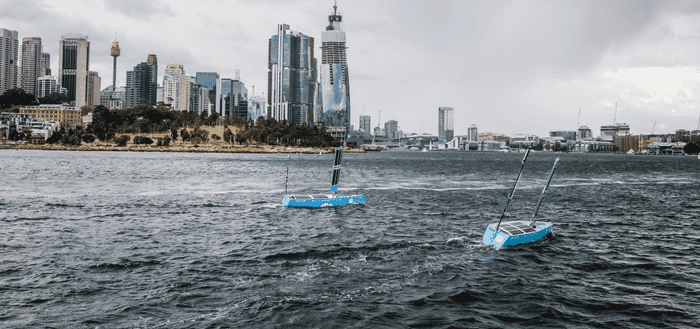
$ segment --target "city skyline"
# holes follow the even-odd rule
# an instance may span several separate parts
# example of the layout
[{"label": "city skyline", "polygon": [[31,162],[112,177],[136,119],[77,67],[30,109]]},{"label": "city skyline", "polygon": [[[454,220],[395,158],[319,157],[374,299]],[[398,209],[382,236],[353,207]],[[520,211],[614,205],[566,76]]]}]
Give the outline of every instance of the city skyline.
[{"label": "city skyline", "polygon": [[[343,30],[348,33],[347,65],[352,67],[352,124],[358,129],[360,114],[372,115],[375,122],[380,109],[385,119],[398,119],[404,132],[436,134],[437,120],[434,110],[441,106],[454,107],[455,135],[464,135],[471,124],[476,124],[480,130],[508,134],[525,133],[546,136],[551,130],[576,130],[578,122],[589,127],[598,135],[599,127],[613,123],[615,101],[618,105],[616,120],[630,125],[632,134],[650,133],[655,124],[656,133],[670,133],[677,129],[696,130],[700,108],[700,58],[696,58],[700,47],[694,40],[700,33],[700,5],[690,2],[560,2],[518,1],[495,3],[441,1],[426,3],[340,1],[337,10],[345,17]],[[269,2],[253,4],[235,4],[212,1],[202,3],[117,1],[86,3],[68,1],[58,4],[29,0],[22,6],[0,3],[5,29],[18,31],[18,38],[41,37],[44,52],[51,53],[52,68],[58,68],[58,44],[61,35],[75,33],[89,35],[91,44],[90,70],[111,78],[112,60],[108,49],[116,37],[122,49],[117,77],[118,85],[125,86],[127,72],[149,54],[157,54],[162,63],[181,63],[194,72],[219,72],[222,78],[233,78],[235,69],[241,69],[247,86],[258,86],[258,97],[266,90],[267,42],[278,24],[290,24],[293,28],[319,40],[333,6],[333,1]],[[112,83],[105,77],[102,89]],[[163,65],[157,75],[163,77]]]}]

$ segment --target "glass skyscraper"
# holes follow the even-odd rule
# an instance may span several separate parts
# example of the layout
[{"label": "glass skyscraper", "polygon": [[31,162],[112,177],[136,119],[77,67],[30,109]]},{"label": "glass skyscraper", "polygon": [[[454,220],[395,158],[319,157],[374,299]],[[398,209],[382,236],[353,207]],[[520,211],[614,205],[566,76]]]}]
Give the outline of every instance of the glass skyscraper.
[{"label": "glass skyscraper", "polygon": [[58,75],[61,85],[69,90],[67,96],[69,100],[75,101],[75,107],[78,109],[86,105],[87,101],[87,96],[89,64],[90,43],[87,36],[79,34],[65,34],[59,42],[59,58],[58,62],[59,66]]},{"label": "glass skyscraper", "polygon": [[146,62],[143,62],[134,67],[134,71],[127,71],[127,76],[125,102],[124,107],[134,107],[140,104],[156,105],[157,99],[157,75],[158,71],[157,64],[157,57],[153,54],[149,54]]},{"label": "glass skyscraper", "polygon": [[217,113],[220,116],[224,116],[221,105],[222,101],[222,86],[221,79],[219,74],[215,72],[197,72],[196,77],[196,83],[208,87],[209,102],[211,109],[208,110],[208,114],[211,115],[212,111]]},{"label": "glass skyscraper", "polygon": [[278,24],[277,33],[269,39],[268,56],[268,103],[269,107],[268,116],[279,121],[286,120],[288,124],[300,125],[312,122],[312,107],[315,88],[314,39],[301,33],[290,30],[289,24]]},{"label": "glass skyscraper", "polygon": [[334,130],[341,128],[348,130],[350,125],[351,109],[350,100],[349,78],[346,54],[346,42],[345,33],[342,29],[342,16],[337,12],[337,8],[335,5],[333,14],[328,16],[329,24],[326,29],[322,34],[321,45],[322,58],[320,68],[320,97],[321,103],[318,110],[316,121],[318,125],[324,126],[328,129],[335,128]]}]

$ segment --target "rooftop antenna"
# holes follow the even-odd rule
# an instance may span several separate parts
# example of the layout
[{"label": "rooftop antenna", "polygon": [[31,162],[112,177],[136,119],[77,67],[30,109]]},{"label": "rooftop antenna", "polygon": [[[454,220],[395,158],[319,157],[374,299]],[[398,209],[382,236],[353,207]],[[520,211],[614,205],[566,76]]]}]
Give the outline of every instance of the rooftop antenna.
[{"label": "rooftop antenna", "polygon": [[615,107],[614,118],[613,122],[613,126],[615,125],[616,117],[617,106],[617,102],[616,101]]}]

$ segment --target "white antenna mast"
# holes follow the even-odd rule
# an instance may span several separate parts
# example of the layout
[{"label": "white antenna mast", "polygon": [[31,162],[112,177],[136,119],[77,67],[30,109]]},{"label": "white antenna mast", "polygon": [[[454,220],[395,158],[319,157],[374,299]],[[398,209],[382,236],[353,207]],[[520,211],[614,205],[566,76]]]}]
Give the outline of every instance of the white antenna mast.
[{"label": "white antenna mast", "polygon": [[617,102],[616,101],[615,107],[614,118],[613,122],[613,126],[615,125],[616,117],[617,106]]}]

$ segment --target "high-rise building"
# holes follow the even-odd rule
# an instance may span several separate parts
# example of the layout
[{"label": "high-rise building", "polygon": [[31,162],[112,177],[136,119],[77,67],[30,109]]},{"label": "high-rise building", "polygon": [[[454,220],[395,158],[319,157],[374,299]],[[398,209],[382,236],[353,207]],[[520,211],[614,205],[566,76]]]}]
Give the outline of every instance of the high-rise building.
[{"label": "high-rise building", "polygon": [[209,109],[209,91],[208,87],[197,83],[196,77],[191,76],[189,77],[190,83],[190,102],[189,111],[194,112],[198,114],[204,113],[208,113]]},{"label": "high-rise building", "polygon": [[291,31],[288,24],[278,24],[277,33],[269,39],[268,56],[268,103],[269,107],[268,116],[279,121],[286,120],[288,124],[299,125],[310,123],[313,115],[313,105],[315,70],[313,58],[314,54],[314,39],[299,32]]},{"label": "high-rise building", "polygon": [[50,54],[48,53],[42,53],[40,76],[50,76],[51,74],[50,61]]},{"label": "high-rise building", "polygon": [[479,140],[478,135],[479,137],[477,126],[474,124],[473,124],[468,128],[467,133],[467,137],[469,141],[477,141]]},{"label": "high-rise building", "polygon": [[249,98],[248,103],[249,108],[248,111],[248,119],[256,121],[261,117],[266,118],[267,116],[267,101],[265,97],[261,96],[253,96]]},{"label": "high-rise building", "polygon": [[37,92],[36,97],[39,99],[43,98],[51,94],[58,93],[67,94],[67,88],[62,87],[55,76],[44,76],[37,79]]},{"label": "high-rise building", "polygon": [[185,112],[189,111],[190,101],[190,79],[185,73],[183,64],[167,64],[164,77],[163,78],[163,102],[171,105],[171,110],[176,111]]},{"label": "high-rise building", "polygon": [[240,118],[245,120],[249,119],[248,114],[248,91],[244,83],[240,79],[240,74],[237,79],[231,81],[231,86],[228,97],[229,101],[227,105],[230,116],[236,116]]},{"label": "high-rise building", "polygon": [[86,98],[86,102],[85,106],[90,109],[94,109],[94,107],[101,104],[100,93],[101,83],[101,79],[96,71],[89,71],[88,74],[87,93]]},{"label": "high-rise building", "polygon": [[438,130],[438,141],[452,141],[454,138],[454,109],[450,107],[439,107]]},{"label": "high-rise building", "polygon": [[157,101],[157,71],[157,57],[153,54],[149,54],[146,62],[143,62],[134,67],[133,71],[127,71],[126,93],[125,98],[124,107],[128,108],[142,104],[155,105]]},{"label": "high-rise building", "polygon": [[398,122],[395,120],[390,120],[385,123],[385,127],[384,131],[386,135],[384,135],[388,138],[394,138],[394,134],[398,131]]},{"label": "high-rise building", "polygon": [[590,128],[584,125],[585,126],[580,126],[577,133],[577,138],[580,139],[584,139],[593,137],[592,134],[592,132]]},{"label": "high-rise building", "polygon": [[68,89],[68,100],[75,102],[75,107],[79,109],[86,105],[87,89],[89,66],[90,43],[87,36],[79,34],[65,34],[59,42],[59,62],[58,76],[62,86]]},{"label": "high-rise building", "polygon": [[37,37],[26,37],[22,39],[22,56],[21,69],[20,88],[24,89],[25,92],[35,95],[37,94],[37,79],[42,76],[43,51],[41,38]]},{"label": "high-rise building", "polygon": [[600,130],[601,134],[599,135],[604,136],[625,136],[630,134],[630,128],[628,124],[624,123],[616,123],[616,124],[609,126],[601,126]]},{"label": "high-rise building", "polygon": [[359,120],[359,128],[361,133],[366,134],[366,135],[371,133],[371,117],[368,115],[360,115]]},{"label": "high-rise building", "polygon": [[18,32],[16,31],[0,28],[0,94],[4,93],[8,90],[16,88],[18,83],[18,53],[19,49],[18,36]]},{"label": "high-rise building", "polygon": [[320,117],[316,122],[327,127],[342,127],[349,129],[351,113],[349,77],[346,53],[346,40],[345,33],[342,29],[342,16],[337,11],[337,6],[333,6],[334,10],[333,14],[328,16],[329,25],[326,27],[326,31],[322,32],[321,44],[321,62],[319,70],[319,77],[321,89],[321,97],[322,107]]},{"label": "high-rise building", "polygon": [[197,72],[196,77],[196,83],[200,85],[206,86],[208,90],[209,106],[207,110],[208,115],[210,115],[214,112],[223,117],[222,108],[222,90],[221,79],[219,74],[215,72]]}]

